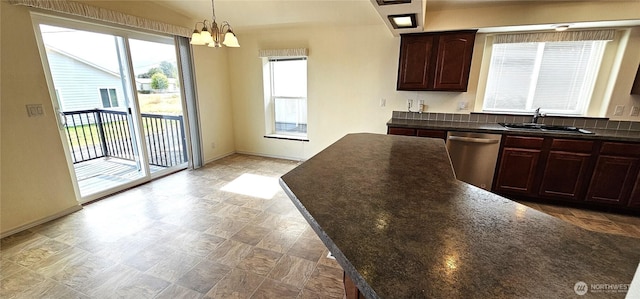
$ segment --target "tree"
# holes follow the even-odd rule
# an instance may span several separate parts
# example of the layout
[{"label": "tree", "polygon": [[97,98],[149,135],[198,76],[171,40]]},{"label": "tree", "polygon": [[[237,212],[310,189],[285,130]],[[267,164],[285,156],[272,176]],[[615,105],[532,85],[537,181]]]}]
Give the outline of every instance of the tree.
[{"label": "tree", "polygon": [[167,78],[176,78],[177,76],[177,68],[172,63],[165,61],[161,61],[159,67]]},{"label": "tree", "polygon": [[168,78],[162,72],[158,72],[158,73],[153,74],[151,78],[151,85],[152,89],[159,90],[163,90],[168,88],[169,84]]},{"label": "tree", "polygon": [[145,73],[138,75],[138,78],[152,78],[153,75],[157,73],[164,73],[162,69],[158,67],[152,67]]}]

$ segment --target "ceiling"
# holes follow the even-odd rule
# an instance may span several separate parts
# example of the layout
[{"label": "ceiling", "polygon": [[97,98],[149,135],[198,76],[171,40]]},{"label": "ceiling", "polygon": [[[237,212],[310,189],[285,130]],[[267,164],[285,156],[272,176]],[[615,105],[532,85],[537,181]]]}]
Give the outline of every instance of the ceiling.
[{"label": "ceiling", "polygon": [[[215,0],[215,7],[217,21],[228,21],[233,27],[235,31],[244,31],[256,29],[307,26],[330,26],[363,24],[361,25],[378,24],[382,20],[369,0]],[[212,19],[211,0],[190,0],[186,1],[176,0],[152,0],[159,5],[164,6],[195,20]]]},{"label": "ceiling", "polygon": [[[384,22],[394,35],[412,31],[423,31],[422,26],[425,10],[462,5],[467,6],[473,6],[521,2],[537,2],[528,0],[413,0],[411,4],[377,6],[376,0],[215,0],[215,8],[218,22],[228,21],[236,32],[250,31],[258,29],[309,26],[372,25]],[[148,0],[162,6],[166,7],[187,17],[194,21],[208,19],[212,16],[210,0]],[[398,30],[392,28],[386,16],[390,14],[401,14],[404,13],[416,13],[419,24],[419,28]],[[585,0],[546,0],[550,2],[579,2]],[[610,2],[616,0],[589,0],[593,1]],[[528,28],[539,30],[541,28]]]}]

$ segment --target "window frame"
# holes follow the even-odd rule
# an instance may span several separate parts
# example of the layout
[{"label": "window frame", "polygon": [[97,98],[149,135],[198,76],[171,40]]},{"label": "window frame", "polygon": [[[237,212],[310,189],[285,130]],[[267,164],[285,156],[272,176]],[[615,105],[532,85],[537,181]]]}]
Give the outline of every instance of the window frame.
[{"label": "window frame", "polygon": [[[98,88],[98,90],[100,98],[102,105],[103,108],[118,108],[120,107],[120,103],[118,100],[117,94],[117,90],[116,88],[108,87],[100,87],[102,88]],[[105,105],[104,99],[102,95],[102,90],[106,90],[110,106],[109,107],[105,107],[104,103]],[[114,99],[111,95],[115,95],[115,100],[116,102],[114,106]],[[113,94],[110,92],[113,91]]]},{"label": "window frame", "polygon": [[[493,57],[495,43],[490,43],[489,47],[490,49],[487,61],[486,75],[484,85],[484,90],[479,94],[483,97],[482,106],[482,112],[493,113],[522,114],[530,113],[539,107],[534,107],[533,102],[535,98],[535,94],[540,78],[540,68],[542,64],[543,55],[546,45],[552,41],[536,42],[537,48],[535,61],[531,75],[532,77],[528,86],[529,90],[524,109],[512,109],[486,108],[487,89],[490,73],[491,64]],[[599,46],[594,48],[594,52],[589,55],[595,56],[595,61],[588,61],[587,64],[596,64],[589,67],[593,67],[584,81],[589,88],[585,90],[580,90],[580,94],[586,99],[577,104],[575,110],[557,110],[541,107],[544,112],[556,115],[575,116],[585,116],[588,108],[591,103],[596,85],[599,72],[604,60],[604,56],[607,46],[606,42]]]},{"label": "window frame", "polygon": [[271,138],[288,140],[309,141],[308,136],[308,117],[305,126],[305,133],[278,131],[276,121],[276,107],[275,103],[276,99],[304,100],[306,104],[307,116],[308,114],[308,85],[307,88],[307,97],[283,96],[274,95],[274,75],[273,62],[282,61],[302,60],[305,61],[305,70],[307,73],[307,84],[308,82],[308,56],[288,56],[286,57],[262,57],[263,67],[264,100],[265,108],[265,138]]},{"label": "window frame", "polygon": [[[620,53],[620,49],[626,47],[629,41],[631,34],[631,29],[627,27],[614,29],[614,34],[605,46],[603,56],[599,70],[595,76],[595,84],[590,101],[585,108],[584,116],[604,116],[607,112],[607,108],[612,99],[611,89],[616,85],[617,70],[621,67],[624,53]],[[501,35],[508,34],[519,34],[538,33],[541,31],[522,31],[514,32],[502,31],[500,32],[494,32],[480,33],[476,40],[482,42],[481,52],[477,53],[480,61],[477,84],[473,102],[474,106],[473,111],[480,113],[488,113],[518,115],[530,115],[530,112],[516,113],[483,111],[484,99],[489,71],[488,71],[492,53],[494,41]],[[589,30],[608,30],[608,28],[594,28]],[[546,112],[549,115],[557,115],[562,116],[562,114],[557,114]]]}]

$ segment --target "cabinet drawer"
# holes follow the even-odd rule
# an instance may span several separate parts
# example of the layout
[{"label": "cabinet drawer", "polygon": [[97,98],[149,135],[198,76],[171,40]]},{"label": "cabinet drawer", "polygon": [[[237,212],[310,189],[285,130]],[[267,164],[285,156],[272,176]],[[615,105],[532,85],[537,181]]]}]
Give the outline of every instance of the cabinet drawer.
[{"label": "cabinet drawer", "polygon": [[562,139],[553,139],[551,147],[551,150],[560,151],[572,152],[583,153],[591,153],[593,149],[594,143],[593,141],[580,140]]},{"label": "cabinet drawer", "polygon": [[398,135],[415,136],[416,134],[416,129],[410,128],[405,128],[389,127],[388,130],[388,134],[393,135]]},{"label": "cabinet drawer", "polygon": [[600,152],[602,154],[609,155],[624,156],[628,156],[633,157],[640,156],[640,144],[617,143],[611,142],[603,142]]},{"label": "cabinet drawer", "polygon": [[442,139],[446,139],[446,131],[442,130],[432,130],[418,129],[417,132],[417,136],[422,137],[438,138]]},{"label": "cabinet drawer", "polygon": [[543,144],[544,138],[540,137],[535,137],[513,136],[507,136],[504,143],[504,147],[526,148],[531,149],[541,149]]}]

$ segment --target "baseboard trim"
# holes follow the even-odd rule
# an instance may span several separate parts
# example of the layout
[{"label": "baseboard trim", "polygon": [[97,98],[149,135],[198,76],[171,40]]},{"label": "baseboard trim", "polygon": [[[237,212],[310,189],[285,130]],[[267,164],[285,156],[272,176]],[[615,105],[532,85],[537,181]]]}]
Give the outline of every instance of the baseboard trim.
[{"label": "baseboard trim", "polygon": [[215,157],[204,161],[203,166],[209,163],[219,160],[237,153],[236,151],[234,151],[224,154]]},{"label": "baseboard trim", "polygon": [[237,154],[241,154],[248,155],[263,157],[270,158],[287,160],[300,162],[304,162],[306,160],[299,158],[295,157],[283,156],[275,155],[271,155],[259,153],[250,152],[242,151],[236,151]]},{"label": "baseboard trim", "polygon": [[80,210],[82,210],[82,206],[78,204],[78,205],[71,207],[59,212],[47,217],[40,219],[18,227],[5,232],[0,233],[0,238],[3,238],[31,228],[36,226],[62,217]]}]

